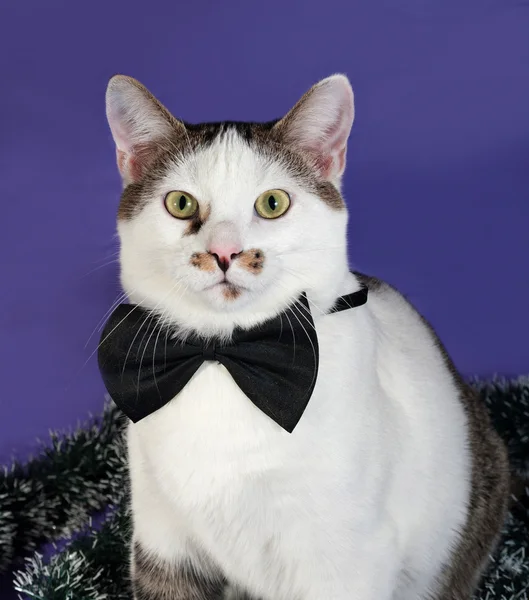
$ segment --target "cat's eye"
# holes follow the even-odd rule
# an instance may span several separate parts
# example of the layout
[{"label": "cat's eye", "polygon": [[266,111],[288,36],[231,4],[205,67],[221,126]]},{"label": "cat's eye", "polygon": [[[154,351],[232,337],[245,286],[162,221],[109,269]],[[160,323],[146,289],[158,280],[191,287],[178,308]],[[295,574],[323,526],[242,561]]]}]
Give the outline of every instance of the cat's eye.
[{"label": "cat's eye", "polygon": [[255,204],[255,210],[260,217],[267,219],[275,219],[285,214],[290,206],[290,197],[285,191],[277,189],[267,191],[260,195]]},{"label": "cat's eye", "polygon": [[180,219],[189,219],[197,214],[199,206],[197,201],[194,197],[187,193],[182,191],[170,191],[165,198],[165,206],[168,212],[174,217]]}]

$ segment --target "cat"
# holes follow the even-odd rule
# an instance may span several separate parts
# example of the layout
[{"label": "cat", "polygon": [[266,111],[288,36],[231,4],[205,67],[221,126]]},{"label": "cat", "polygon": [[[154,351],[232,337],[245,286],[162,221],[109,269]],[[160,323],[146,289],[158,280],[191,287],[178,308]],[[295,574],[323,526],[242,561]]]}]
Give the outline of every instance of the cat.
[{"label": "cat", "polygon": [[[231,122],[190,124],[175,118],[140,82],[120,74],[110,79],[106,96],[107,113],[123,184],[117,222],[122,286],[130,302],[149,310],[172,335],[228,339],[235,328],[249,329],[281,313],[306,292],[319,343],[319,371],[312,397],[293,433],[288,433],[252,404],[220,363],[208,360],[171,402],[127,428],[133,530],[131,546],[131,581],[135,600],[208,600],[241,597],[266,600],[466,600],[472,595],[504,523],[509,486],[507,453],[476,394],[463,381],[431,327],[399,292],[380,279],[349,271],[347,252],[347,209],[341,191],[348,140],[354,117],[354,96],[347,76],[337,74],[316,83],[281,120],[262,123]],[[351,311],[328,313],[337,298],[368,287],[368,303]]]}]

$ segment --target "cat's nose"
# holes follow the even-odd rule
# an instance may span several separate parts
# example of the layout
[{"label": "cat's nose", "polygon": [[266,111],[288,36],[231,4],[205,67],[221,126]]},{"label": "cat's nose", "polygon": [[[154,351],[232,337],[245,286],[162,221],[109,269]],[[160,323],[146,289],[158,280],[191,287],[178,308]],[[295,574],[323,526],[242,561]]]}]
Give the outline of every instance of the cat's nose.
[{"label": "cat's nose", "polygon": [[220,269],[224,272],[228,270],[232,261],[242,252],[242,248],[235,244],[211,244],[208,249],[208,251],[215,259]]}]

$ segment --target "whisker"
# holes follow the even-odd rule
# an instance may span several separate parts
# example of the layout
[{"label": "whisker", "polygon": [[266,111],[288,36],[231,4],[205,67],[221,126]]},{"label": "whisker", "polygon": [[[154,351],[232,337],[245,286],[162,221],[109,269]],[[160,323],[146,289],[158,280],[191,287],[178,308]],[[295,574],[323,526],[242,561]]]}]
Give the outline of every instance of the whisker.
[{"label": "whisker", "polygon": [[[137,395],[136,400],[138,400],[139,396],[139,389],[141,373],[141,368],[144,357],[150,341],[157,328],[157,324],[156,323],[146,342],[144,348],[140,361],[138,369],[137,386]],[[153,364],[154,362],[154,352],[153,354]],[[141,341],[140,344],[141,346]],[[156,378],[155,381],[156,383]]]},{"label": "whisker", "polygon": [[[314,361],[315,366],[318,362],[318,358],[316,354],[316,350],[313,342],[309,334],[293,309],[292,311],[293,316],[295,317],[305,333],[311,345],[313,353]],[[313,385],[317,375],[317,371],[315,367],[313,374],[313,377],[311,381],[310,388]],[[292,309],[296,308],[296,305],[293,305]],[[315,327],[312,325],[315,331]]]},{"label": "whisker", "polygon": [[156,349],[157,345],[160,335],[163,330],[166,323],[167,319],[165,312],[159,317],[159,327],[157,337],[156,335],[153,351],[153,365],[152,365],[154,381],[157,389],[159,393],[159,391],[156,379],[156,366],[155,362],[156,354]]},{"label": "whisker", "polygon": [[[121,376],[121,381],[123,382],[124,375],[128,358],[134,344],[134,342],[143,327],[147,322],[147,320],[153,316],[153,312],[151,310],[148,314],[137,330],[129,346],[123,365]],[[142,338],[142,342],[143,340],[145,338]],[[141,347],[141,341],[140,344]]]},{"label": "whisker", "polygon": [[293,310],[295,307],[299,312],[300,310],[300,315],[304,318],[308,325],[310,325],[316,332],[316,328],[314,324],[301,310],[302,309],[306,310],[306,307],[302,304],[300,300],[296,300],[296,301],[292,306]]},{"label": "whisker", "polygon": [[[164,328],[166,324],[167,318],[163,312],[162,316],[163,320],[160,321],[159,330],[155,341],[153,352],[153,362],[152,366],[155,385],[159,395],[161,396],[160,390],[159,390],[156,378],[155,361],[156,353],[156,349],[160,334]],[[164,371],[166,367],[166,354],[165,356],[165,360]]]},{"label": "whisker", "polygon": [[[105,337],[97,346],[84,363],[80,368],[76,374],[76,377],[83,370],[94,355],[98,351],[101,346],[117,329],[127,318],[131,314],[141,306],[138,304],[122,319],[120,321]],[[142,301],[146,301],[145,297]]]},{"label": "whisker", "polygon": [[[329,314],[323,310],[312,300],[307,296],[306,297],[306,298],[309,304],[313,306],[313,308],[317,310],[322,316]],[[298,273],[291,269],[283,266],[282,268],[287,272],[298,279],[301,283],[305,283],[299,275]]]},{"label": "whisker", "polygon": [[[140,326],[135,334],[127,352],[123,366],[122,373],[122,380],[123,378],[127,361],[131,350],[135,340],[141,330],[148,320],[152,320],[153,317],[156,317],[156,310],[171,294],[180,282],[177,280],[173,285],[167,294],[162,298],[159,301],[153,308],[149,310],[147,315]],[[142,338],[138,346],[138,353],[144,340],[147,333],[148,329],[147,329]]]},{"label": "whisker", "polygon": [[121,252],[118,248],[118,250],[110,253],[106,253],[106,254],[97,258],[92,261],[91,261],[95,266],[100,263],[115,259],[120,257]]},{"label": "whisker", "polygon": [[[154,309],[150,310],[142,323],[139,328],[138,331],[139,332],[147,322],[151,323],[150,322],[157,317],[157,315],[155,311],[156,307]],[[139,357],[139,353],[143,342],[148,332],[148,326],[142,337],[138,345],[138,350],[136,354],[136,361],[137,361]],[[131,347],[134,341],[131,343]],[[134,340],[137,337],[135,336]]]},{"label": "whisker", "polygon": [[[169,327],[166,326],[170,318],[166,311],[160,316],[160,329],[155,342],[153,353],[153,365],[152,365],[154,377],[155,377],[155,358],[156,348],[160,334],[165,328],[166,331],[164,358],[164,371],[166,370],[167,364],[167,338]],[[157,383],[155,378],[155,383],[158,390]]]},{"label": "whisker", "polygon": [[304,248],[303,250],[302,248],[287,250],[286,251],[277,253],[276,256],[284,256],[292,254],[299,254],[311,252],[319,252],[329,250],[336,250],[344,248],[343,244],[338,246],[327,246]]},{"label": "whisker", "polygon": [[293,341],[293,359],[292,364],[296,363],[295,362],[296,346],[296,342],[294,329],[291,321],[287,313],[285,311],[284,315],[287,319],[290,325],[292,333]]},{"label": "whisker", "polygon": [[[323,317],[325,315],[329,313],[327,313],[321,309],[318,305],[307,296],[306,297],[308,303],[312,305]],[[291,274],[296,277],[303,283],[304,283],[301,279],[298,274],[291,270],[287,268],[288,269],[284,269]],[[288,291],[288,289],[283,283],[282,287],[286,290]],[[279,283],[281,282],[277,282],[275,283]]]},{"label": "whisker", "polygon": [[120,262],[118,258],[115,258],[103,264],[98,266],[79,277],[79,280],[81,280],[98,271],[106,267]]},{"label": "whisker", "polygon": [[123,293],[119,294],[117,299],[112,303],[111,307],[107,310],[94,329],[86,342],[84,348],[86,348],[91,339],[95,332],[99,330],[104,324],[106,320],[115,307],[119,304],[126,298],[127,294],[126,292],[121,292]]},{"label": "whisker", "polygon": [[[323,310],[313,301],[306,295],[306,299],[309,304],[310,305],[316,310],[318,311],[321,316],[326,316],[324,315],[330,314]],[[307,310],[306,306],[301,305],[301,309]],[[310,313],[310,306],[308,309]]]}]

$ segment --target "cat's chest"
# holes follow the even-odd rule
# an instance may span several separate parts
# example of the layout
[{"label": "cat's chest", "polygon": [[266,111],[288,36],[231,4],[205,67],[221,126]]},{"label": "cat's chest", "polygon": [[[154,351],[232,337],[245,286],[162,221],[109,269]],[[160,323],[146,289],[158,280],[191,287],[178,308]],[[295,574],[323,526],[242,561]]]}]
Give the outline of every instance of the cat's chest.
[{"label": "cat's chest", "polygon": [[176,398],[151,416],[137,424],[144,445],[151,457],[170,456],[174,466],[183,469],[191,462],[202,469],[217,468],[219,462],[225,464],[248,460],[248,453],[257,448],[263,453],[266,440],[273,438],[277,440],[289,434],[262,412],[239,388],[225,367],[216,362],[205,362]]},{"label": "cat's chest", "polygon": [[350,368],[354,359],[354,343],[342,327],[347,321],[336,314],[331,323],[318,327],[319,355],[319,371],[315,389],[306,411],[293,434],[288,433],[266,415],[246,397],[223,366],[214,362],[206,362],[175,399],[159,410],[134,426],[150,468],[158,480],[171,491],[180,490],[195,501],[198,497],[216,496],[228,487],[233,490],[237,483],[246,481],[256,474],[270,473],[291,468],[296,469],[298,462],[314,451],[318,441],[315,436],[327,437],[324,416],[341,404],[339,396],[343,396],[344,390],[353,389],[355,370]]}]

